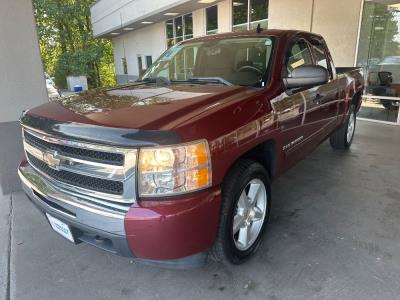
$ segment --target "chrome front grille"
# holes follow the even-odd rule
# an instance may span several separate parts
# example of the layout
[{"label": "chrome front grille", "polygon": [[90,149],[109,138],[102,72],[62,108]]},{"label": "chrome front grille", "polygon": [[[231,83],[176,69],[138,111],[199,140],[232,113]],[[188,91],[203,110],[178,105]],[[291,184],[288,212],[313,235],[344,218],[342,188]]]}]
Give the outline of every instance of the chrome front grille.
[{"label": "chrome front grille", "polygon": [[27,153],[27,157],[29,161],[33,166],[52,178],[63,183],[82,188],[95,190],[96,191],[118,195],[123,195],[123,184],[119,181],[115,181],[92,177],[71,172],[62,170],[57,170],[50,167],[43,161],[35,157],[29,153]]},{"label": "chrome front grille", "polygon": [[120,153],[114,153],[104,152],[86,149],[66,146],[63,145],[50,143],[35,136],[25,131],[24,137],[26,142],[35,147],[41,149],[48,149],[54,151],[56,151],[62,155],[68,156],[72,158],[76,158],[113,165],[117,165],[122,166],[124,163],[124,155]]},{"label": "chrome front grille", "polygon": [[41,174],[41,176],[61,192],[76,196],[81,195],[81,200],[85,199],[91,204],[96,203],[100,206],[118,210],[128,210],[131,204],[135,202],[136,193],[135,186],[137,151],[136,149],[129,149],[71,141],[50,136],[25,128],[23,129],[24,142],[24,147],[28,161],[33,168]]}]

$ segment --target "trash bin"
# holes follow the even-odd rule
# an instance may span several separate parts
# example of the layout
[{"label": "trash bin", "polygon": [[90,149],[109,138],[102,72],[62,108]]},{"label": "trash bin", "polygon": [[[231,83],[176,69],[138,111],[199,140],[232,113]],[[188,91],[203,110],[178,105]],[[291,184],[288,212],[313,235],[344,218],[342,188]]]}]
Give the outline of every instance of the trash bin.
[{"label": "trash bin", "polygon": [[83,89],[82,85],[74,85],[73,88],[74,92],[81,92]]}]

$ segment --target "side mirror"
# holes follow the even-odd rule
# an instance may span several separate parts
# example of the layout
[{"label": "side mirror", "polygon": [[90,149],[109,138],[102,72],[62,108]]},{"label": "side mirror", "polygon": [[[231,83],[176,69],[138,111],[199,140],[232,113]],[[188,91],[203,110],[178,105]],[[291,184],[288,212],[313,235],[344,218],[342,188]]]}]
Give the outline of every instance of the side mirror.
[{"label": "side mirror", "polygon": [[329,78],[329,74],[326,68],[321,66],[313,65],[304,65],[299,67],[298,67],[293,70],[291,76],[283,79],[285,86],[289,89],[306,87],[310,87],[314,86],[321,85],[328,82]]}]

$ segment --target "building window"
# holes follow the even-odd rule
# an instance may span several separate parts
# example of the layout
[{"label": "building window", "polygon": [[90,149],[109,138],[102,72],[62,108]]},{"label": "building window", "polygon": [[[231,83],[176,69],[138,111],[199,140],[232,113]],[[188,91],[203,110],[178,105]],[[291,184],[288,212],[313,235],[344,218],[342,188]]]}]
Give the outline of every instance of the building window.
[{"label": "building window", "polygon": [[171,20],[166,21],[166,29],[167,43],[167,47],[169,48],[175,44],[174,24],[174,20],[171,19]]},{"label": "building window", "polygon": [[193,19],[192,14],[188,14],[183,17],[184,23],[184,29],[185,27],[184,34],[184,39],[189,39],[193,37]]},{"label": "building window", "polygon": [[209,34],[216,34],[218,31],[218,6],[216,5],[214,6],[213,6],[206,8],[206,33]]},{"label": "building window", "polygon": [[123,69],[123,74],[127,75],[128,74],[128,70],[127,61],[125,57],[121,59],[121,61]]},{"label": "building window", "polygon": [[146,67],[147,69],[151,67],[152,63],[152,56],[146,56]]},{"label": "building window", "polygon": [[259,23],[262,28],[268,28],[268,0],[235,0],[232,2],[233,22],[233,31],[238,31],[252,29],[256,28]]},{"label": "building window", "polygon": [[166,21],[166,26],[167,46],[168,48],[183,40],[188,39],[193,37],[193,24],[192,13],[182,16]]},{"label": "building window", "polygon": [[179,17],[174,19],[175,27],[175,35],[176,43],[177,43],[183,40],[183,18],[181,17]]}]

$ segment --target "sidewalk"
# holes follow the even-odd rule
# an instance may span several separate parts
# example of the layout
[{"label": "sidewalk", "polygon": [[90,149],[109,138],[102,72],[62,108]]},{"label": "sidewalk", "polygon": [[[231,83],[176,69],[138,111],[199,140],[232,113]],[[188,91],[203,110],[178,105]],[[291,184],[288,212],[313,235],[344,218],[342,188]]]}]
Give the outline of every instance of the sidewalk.
[{"label": "sidewalk", "polygon": [[10,259],[11,235],[11,219],[12,221],[11,212],[11,195],[1,196],[1,189],[0,191],[0,300],[8,299],[10,290],[9,287],[9,274],[10,264],[9,257]]}]

